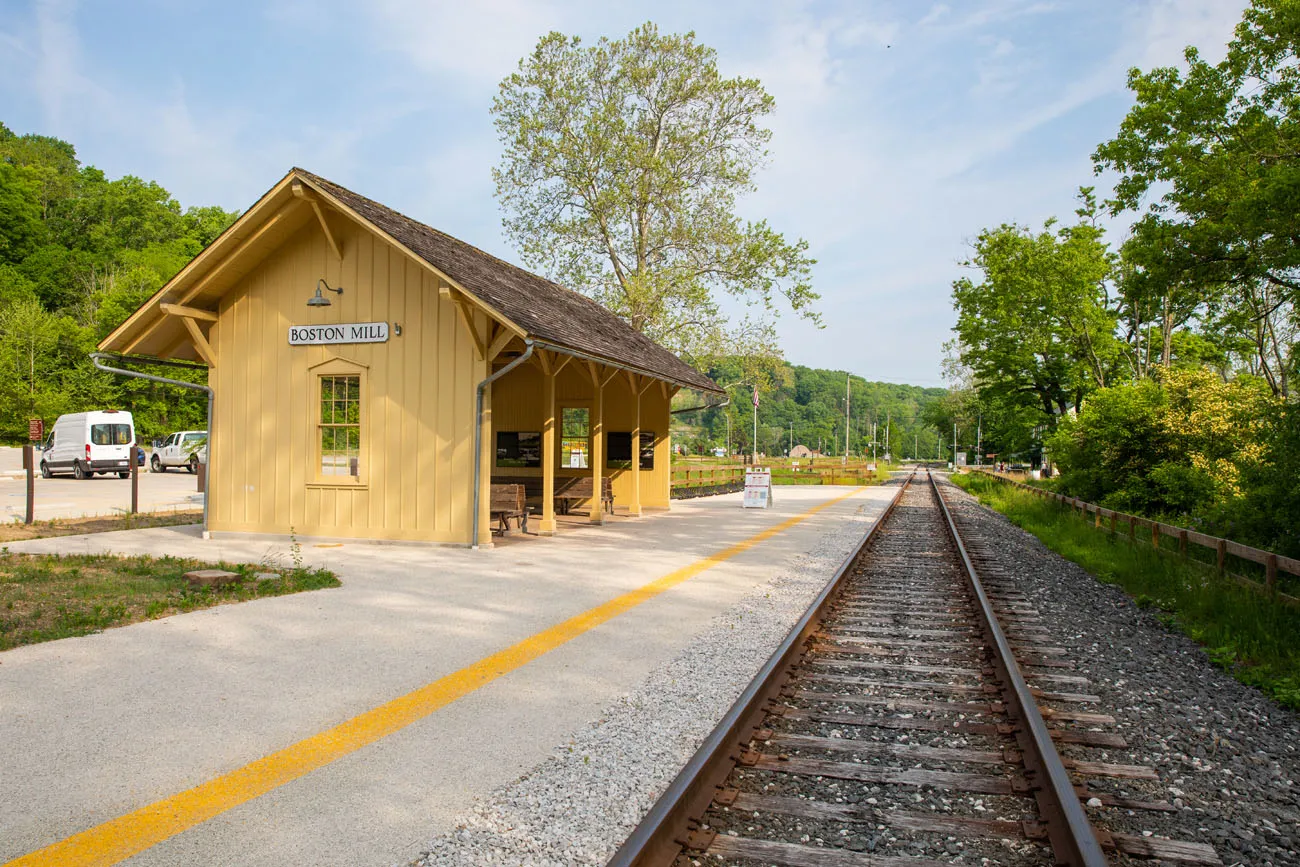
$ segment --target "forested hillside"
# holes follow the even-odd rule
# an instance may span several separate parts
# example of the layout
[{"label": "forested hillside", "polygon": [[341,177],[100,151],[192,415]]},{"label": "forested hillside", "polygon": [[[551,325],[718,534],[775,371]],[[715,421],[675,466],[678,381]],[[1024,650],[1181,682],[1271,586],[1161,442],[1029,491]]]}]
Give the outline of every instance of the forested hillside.
[{"label": "forested hillside", "polygon": [[217,207],[184,208],[159,184],[129,176],[110,181],[99,169],[80,164],[73,144],[37,134],[18,135],[0,122],[0,443],[25,442],[28,418],[41,417],[50,425],[61,413],[97,408],[131,409],[142,437],[147,438],[178,428],[202,427],[206,407],[202,395],[101,374],[87,359],[95,344],[231,223],[236,215]]},{"label": "forested hillside", "polygon": [[[678,415],[682,427],[676,438],[692,452],[701,453],[727,447],[728,417],[730,421],[730,453],[743,454],[752,451],[753,427],[752,383],[757,377],[760,388],[760,405],[758,411],[758,451],[768,455],[784,455],[792,442],[833,455],[845,454],[845,424],[846,372],[775,363],[757,375],[746,374],[740,359],[715,365],[708,374],[727,389],[734,403],[725,408]],[[852,375],[849,390],[849,451],[855,455],[872,454],[872,428],[875,424],[877,455],[890,450],[895,457],[913,457],[919,447],[921,456],[951,455],[947,441],[941,443],[934,412],[947,390],[869,381]]]},{"label": "forested hillside", "polygon": [[[1074,219],[1035,227],[1003,225],[979,233],[969,265],[973,273],[952,286],[957,322],[950,361],[955,388],[944,409],[967,432],[981,419],[986,441],[994,450],[1043,452],[1059,466],[1062,491],[1112,508],[1157,516],[1286,553],[1300,554],[1300,413],[1294,384],[1300,363],[1300,201],[1294,195],[1300,175],[1300,83],[1293,60],[1300,51],[1300,6],[1278,0],[1257,0],[1245,13],[1223,61],[1212,65],[1188,47],[1185,67],[1129,72],[1135,104],[1112,139],[1099,145],[1092,156],[1096,172],[1118,178],[1112,198],[1102,201],[1086,186]],[[1108,238],[1101,217],[1106,213],[1134,220],[1127,237]]]}]

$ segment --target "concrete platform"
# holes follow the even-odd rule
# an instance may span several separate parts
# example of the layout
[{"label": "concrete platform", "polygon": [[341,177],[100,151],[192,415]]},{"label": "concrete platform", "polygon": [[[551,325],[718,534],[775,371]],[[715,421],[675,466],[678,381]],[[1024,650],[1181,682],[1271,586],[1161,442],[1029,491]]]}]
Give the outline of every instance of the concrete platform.
[{"label": "concrete platform", "polygon": [[[484,658],[686,566],[700,572],[604,623],[583,630],[526,664],[477,674],[482,686],[347,755],[199,822],[128,859],[132,865],[406,864],[473,799],[519,777],[684,647],[713,617],[780,573],[827,534],[853,521],[864,533],[893,493],[887,488],[781,487],[771,511],[741,510],[739,494],[679,502],[672,511],[481,551],[365,544],[300,548],[304,561],[337,571],[343,588],[223,607],[0,653],[0,758],[5,796],[0,799],[0,862],[14,859],[217,778],[465,669]],[[293,557],[285,543],[203,539],[189,526],[14,543],[12,551],[170,554],[249,562]],[[748,547],[726,549],[819,506],[822,510]],[[112,837],[118,844],[137,830],[129,820]]]}]

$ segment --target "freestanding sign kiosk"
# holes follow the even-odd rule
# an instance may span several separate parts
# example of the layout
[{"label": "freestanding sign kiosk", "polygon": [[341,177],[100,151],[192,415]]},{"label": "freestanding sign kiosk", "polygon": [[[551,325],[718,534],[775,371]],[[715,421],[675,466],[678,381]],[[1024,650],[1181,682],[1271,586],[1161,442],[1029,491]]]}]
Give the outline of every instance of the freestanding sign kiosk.
[{"label": "freestanding sign kiosk", "polygon": [[754,468],[746,471],[742,508],[770,508],[772,504],[772,484],[770,468]]}]

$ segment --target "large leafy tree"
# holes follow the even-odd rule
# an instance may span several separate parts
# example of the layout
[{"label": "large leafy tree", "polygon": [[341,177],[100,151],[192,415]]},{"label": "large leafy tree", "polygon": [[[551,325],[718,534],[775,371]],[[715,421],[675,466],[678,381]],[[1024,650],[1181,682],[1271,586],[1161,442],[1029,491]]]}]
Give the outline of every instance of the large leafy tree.
[{"label": "large leafy tree", "polygon": [[[605,304],[635,327],[700,363],[729,350],[747,354],[774,349],[773,319],[783,305],[816,322],[806,241],[789,242],[764,221],[744,222],[734,213],[738,198],[754,189],[754,174],[763,162],[770,133],[761,123],[775,103],[755,79],[721,77],[713,50],[697,43],[693,34],[665,35],[649,22],[619,41],[604,39],[587,48],[577,38],[551,32],[503,83],[491,109],[504,151],[494,177],[507,231],[527,263]],[[723,306],[726,294],[740,301],[750,314],[735,320]]]},{"label": "large leafy tree", "polygon": [[970,370],[972,381],[982,397],[1001,406],[1039,409],[1045,422],[1079,405],[1090,390],[1105,386],[1114,373],[1121,349],[1115,336],[1116,318],[1109,306],[1107,284],[1115,265],[1096,220],[1096,204],[1089,189],[1084,189],[1077,225],[1058,228],[1052,219],[1037,234],[1013,224],[983,231],[976,240],[974,257],[964,264],[979,271],[980,280],[963,277],[952,284],[961,364]]}]

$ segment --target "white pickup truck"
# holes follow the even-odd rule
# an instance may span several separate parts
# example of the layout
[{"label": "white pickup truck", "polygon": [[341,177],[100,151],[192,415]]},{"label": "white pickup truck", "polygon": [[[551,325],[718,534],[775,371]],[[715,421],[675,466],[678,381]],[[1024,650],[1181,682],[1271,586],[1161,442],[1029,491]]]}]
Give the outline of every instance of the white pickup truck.
[{"label": "white pickup truck", "polygon": [[161,445],[154,449],[150,462],[151,472],[163,472],[172,467],[185,467],[191,473],[196,473],[200,462],[206,462],[207,446],[207,433],[203,431],[183,431],[170,434]]}]

